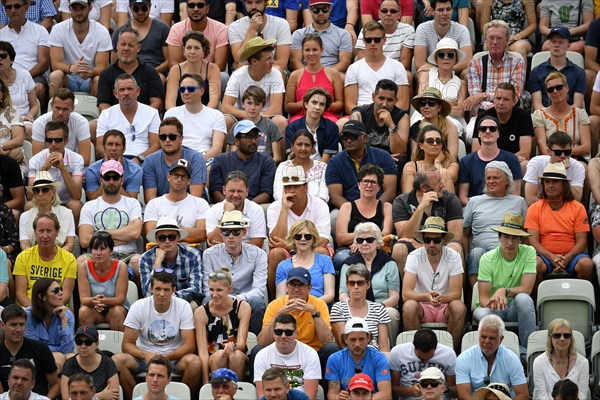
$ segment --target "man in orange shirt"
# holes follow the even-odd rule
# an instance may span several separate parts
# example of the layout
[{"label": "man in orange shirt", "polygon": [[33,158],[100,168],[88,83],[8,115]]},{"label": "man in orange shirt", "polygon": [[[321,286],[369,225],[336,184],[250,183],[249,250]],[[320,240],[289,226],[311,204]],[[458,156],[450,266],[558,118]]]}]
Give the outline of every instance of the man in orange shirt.
[{"label": "man in orange shirt", "polygon": [[586,252],[587,246],[587,236],[590,229],[586,209],[581,203],[575,200],[571,191],[564,164],[560,163],[554,163],[547,166],[539,180],[543,188],[541,199],[531,205],[527,213],[525,227],[530,235],[529,242],[536,250],[537,278],[536,276],[535,290],[546,274],[551,273],[566,272],[570,275],[581,279],[592,280],[593,266],[592,260]]}]

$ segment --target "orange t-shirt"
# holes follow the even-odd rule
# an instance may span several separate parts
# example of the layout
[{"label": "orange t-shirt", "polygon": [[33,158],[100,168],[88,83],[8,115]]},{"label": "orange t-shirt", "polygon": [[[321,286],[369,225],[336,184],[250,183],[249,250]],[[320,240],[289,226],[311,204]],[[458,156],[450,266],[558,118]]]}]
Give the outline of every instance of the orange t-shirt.
[{"label": "orange t-shirt", "polygon": [[556,211],[552,210],[547,201],[543,200],[539,200],[533,204],[528,209],[524,228],[539,231],[539,236],[540,244],[550,252],[563,255],[568,253],[576,243],[575,234],[579,232],[590,232],[589,222],[586,211],[583,205],[577,201],[570,201],[565,203],[562,208]]}]

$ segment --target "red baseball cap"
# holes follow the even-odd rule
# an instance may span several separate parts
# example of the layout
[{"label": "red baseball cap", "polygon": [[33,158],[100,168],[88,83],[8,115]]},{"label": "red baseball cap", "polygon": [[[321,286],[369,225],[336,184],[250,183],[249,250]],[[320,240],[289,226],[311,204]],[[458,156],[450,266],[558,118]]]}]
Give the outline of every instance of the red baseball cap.
[{"label": "red baseball cap", "polygon": [[353,376],[350,381],[348,388],[349,391],[359,388],[365,389],[371,392],[374,390],[372,381],[370,377],[365,374],[361,373]]}]

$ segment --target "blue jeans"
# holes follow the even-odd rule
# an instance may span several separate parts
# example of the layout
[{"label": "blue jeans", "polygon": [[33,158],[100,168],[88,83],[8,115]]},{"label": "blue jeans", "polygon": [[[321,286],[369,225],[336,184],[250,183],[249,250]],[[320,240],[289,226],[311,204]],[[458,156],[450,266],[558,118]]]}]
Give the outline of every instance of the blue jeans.
[{"label": "blue jeans", "polygon": [[494,314],[499,316],[504,322],[518,322],[519,334],[519,339],[521,351],[521,357],[526,356],[526,349],[529,335],[535,330],[536,318],[534,304],[532,298],[528,295],[524,293],[519,293],[513,300],[509,302],[506,310],[493,310],[489,308],[477,307],[473,313],[473,319],[478,322],[487,315]]},{"label": "blue jeans", "polygon": [[86,80],[82,79],[79,75],[75,74],[67,74],[68,81],[67,86],[71,91],[76,92],[84,92],[89,93],[90,91],[91,77]]}]

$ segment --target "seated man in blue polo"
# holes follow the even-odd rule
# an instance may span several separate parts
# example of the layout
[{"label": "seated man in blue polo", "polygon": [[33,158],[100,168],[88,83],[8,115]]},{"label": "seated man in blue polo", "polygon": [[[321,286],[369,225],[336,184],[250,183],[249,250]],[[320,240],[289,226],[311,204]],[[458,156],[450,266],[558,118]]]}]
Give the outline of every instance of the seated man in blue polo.
[{"label": "seated man in blue polo", "polygon": [[351,379],[356,373],[364,373],[374,379],[374,393],[373,400],[384,400],[392,398],[392,386],[388,363],[385,355],[373,347],[369,346],[372,337],[367,323],[363,318],[353,317],[346,322],[342,339],[348,347],[331,355],[327,360],[325,378],[328,383],[327,400],[348,399],[347,392]]},{"label": "seated man in blue polo", "polygon": [[343,203],[359,199],[358,178],[358,169],[367,164],[373,164],[381,167],[384,171],[383,185],[379,190],[378,198],[383,202],[392,202],[396,196],[397,168],[393,158],[389,153],[381,149],[371,147],[367,144],[368,138],[365,125],[361,121],[351,120],[344,124],[341,133],[341,140],[344,145],[345,149],[330,159],[326,171],[326,181],[330,195],[330,202],[334,208],[339,209]]}]

